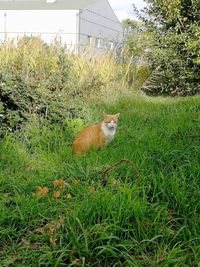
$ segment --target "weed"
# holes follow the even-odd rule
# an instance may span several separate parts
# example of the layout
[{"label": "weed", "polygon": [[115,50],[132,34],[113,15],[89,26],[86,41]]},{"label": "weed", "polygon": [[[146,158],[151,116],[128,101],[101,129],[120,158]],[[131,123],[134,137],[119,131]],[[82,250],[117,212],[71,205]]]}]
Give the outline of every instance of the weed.
[{"label": "weed", "polygon": [[[121,118],[116,136],[112,143],[101,151],[91,151],[84,157],[78,157],[72,156],[70,144],[77,127],[82,127],[82,121],[70,124],[70,128],[58,126],[52,127],[37,123],[27,126],[22,133],[14,138],[10,136],[5,137],[0,144],[0,180],[1,184],[0,235],[1,242],[0,255],[1,266],[137,266],[198,266],[200,258],[199,249],[199,220],[198,215],[199,207],[199,116],[198,112],[199,98],[174,99],[166,98],[152,98],[136,95],[127,99],[126,95],[116,102],[96,100],[92,105],[90,115],[95,116],[103,110],[111,113],[120,112]],[[135,163],[142,178],[137,182],[137,176],[126,164],[117,166],[108,173],[106,186],[102,184],[102,173],[109,166],[123,158],[127,158]]]}]

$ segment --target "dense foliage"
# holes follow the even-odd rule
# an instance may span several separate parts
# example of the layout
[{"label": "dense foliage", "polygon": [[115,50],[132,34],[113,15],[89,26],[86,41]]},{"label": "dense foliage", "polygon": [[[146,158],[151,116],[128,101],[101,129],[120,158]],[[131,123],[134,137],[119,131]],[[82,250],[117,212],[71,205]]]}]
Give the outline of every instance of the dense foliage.
[{"label": "dense foliage", "polygon": [[[143,88],[147,93],[154,94],[182,95],[180,96],[200,94],[200,81],[199,77],[200,69],[200,4],[199,0],[174,0],[170,1],[158,0],[145,0],[148,4],[144,13],[138,14],[143,21],[143,29],[139,31],[139,36],[149,36],[145,40],[141,42],[141,47],[145,50],[139,54],[144,56],[148,62],[152,71],[152,76],[144,86]],[[128,42],[128,47],[134,49],[134,51],[130,50],[130,55],[135,54],[135,45],[137,43],[132,36],[132,40]]]},{"label": "dense foliage", "polygon": [[125,78],[129,85],[133,85],[137,89],[141,87],[150,75],[150,70],[146,59],[146,55],[150,44],[152,43],[150,39],[150,35],[144,29],[144,24],[138,21],[127,19],[122,22],[124,27],[124,35],[125,37],[124,42],[123,53],[123,58],[124,62],[127,67],[126,68]]},{"label": "dense foliage", "polygon": [[0,47],[0,97],[1,135],[7,130],[12,131],[20,128],[22,123],[26,121],[34,115],[45,118],[50,122],[55,122],[63,119],[69,111],[70,107],[67,96],[64,92],[67,88],[69,93],[73,93],[69,88],[69,82],[68,82],[72,66],[72,62],[68,55],[64,53],[63,49],[58,42],[53,44],[50,46],[45,45],[39,38],[26,38],[26,37],[16,42],[12,41],[6,44],[2,44]]},{"label": "dense foliage", "polygon": [[31,38],[25,37],[18,40],[11,40],[4,44],[0,44],[0,137],[8,131],[13,132],[13,130],[20,129],[22,124],[33,118],[43,119],[47,123],[62,123],[66,117],[76,117],[79,112],[78,101],[83,98],[93,93],[99,93],[101,88],[105,88],[120,77],[120,66],[114,61],[110,55],[103,56],[100,58],[79,58],[69,53],[64,45],[60,41],[55,39],[53,43],[49,44],[44,43],[40,38]]}]

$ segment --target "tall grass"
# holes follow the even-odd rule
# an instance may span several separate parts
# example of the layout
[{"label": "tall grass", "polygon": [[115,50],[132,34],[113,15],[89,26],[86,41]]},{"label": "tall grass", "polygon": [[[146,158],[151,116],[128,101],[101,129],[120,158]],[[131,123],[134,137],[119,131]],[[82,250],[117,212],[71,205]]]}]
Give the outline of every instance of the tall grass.
[{"label": "tall grass", "polygon": [[23,82],[28,86],[35,87],[40,90],[49,90],[53,91],[58,90],[65,90],[69,94],[74,87],[77,86],[79,90],[84,89],[89,85],[95,89],[99,88],[99,84],[105,85],[117,79],[117,76],[120,81],[120,66],[115,59],[113,55],[107,54],[99,56],[94,54],[89,56],[77,57],[73,54],[69,53],[66,46],[58,39],[54,39],[53,43],[47,44],[39,37],[28,37],[24,37],[16,40],[16,39],[9,40],[5,43],[0,45],[0,72],[7,77],[14,75],[15,78]]},{"label": "tall grass", "polygon": [[9,40],[5,43],[0,45],[0,110],[1,126],[0,137],[7,131],[11,131],[20,129],[23,123],[35,117],[42,118],[50,123],[63,123],[66,117],[77,117],[80,113],[80,102],[86,103],[85,99],[96,97],[109,92],[110,95],[118,95],[126,89],[126,83],[124,83],[124,73],[125,67],[117,61],[113,55],[109,54],[98,56],[92,55],[85,57],[78,57],[69,53],[65,45],[61,43],[59,39],[55,39],[51,44],[47,44],[38,37],[31,38],[25,36],[24,38],[15,40]]},{"label": "tall grass", "polygon": [[[72,154],[70,143],[75,133],[72,129],[55,126],[50,128],[32,123],[16,138],[8,136],[0,143],[0,179],[1,183],[0,236],[1,241],[0,258],[1,266],[149,266],[198,266],[200,260],[199,247],[199,173],[199,98],[183,99],[152,98],[135,95],[131,98],[124,97],[114,102],[103,102],[99,100],[92,104],[87,112],[92,116],[94,122],[103,109],[109,113],[121,112],[121,116],[116,137],[110,145],[101,151],[92,151],[83,157],[77,157]],[[125,157],[134,162],[141,174],[140,181],[126,164],[118,166],[108,175],[106,186],[102,179],[102,173],[107,166]],[[82,127],[80,120],[75,127]]]},{"label": "tall grass", "polygon": [[[112,55],[97,57],[77,57],[68,53],[63,45],[57,40],[48,46],[38,38],[24,38],[17,41],[9,41],[6,46],[0,45],[0,116],[1,130],[3,125],[11,130],[14,122],[17,128],[23,118],[23,126],[19,132],[6,133],[0,143],[0,266],[109,266],[190,266],[197,267],[200,261],[199,246],[199,160],[199,98],[150,98],[144,95],[129,93],[133,88],[128,88],[128,83],[134,83],[136,88],[141,86],[148,75],[148,68],[144,65],[133,66],[119,63]],[[86,124],[100,120],[102,111],[110,113],[121,113],[116,137],[110,145],[100,151],[92,151],[82,157],[77,157],[72,153],[71,144],[76,133]],[[130,167],[124,164],[113,169],[105,179],[102,174],[106,167],[124,158],[133,161],[142,175],[139,181]]]}]

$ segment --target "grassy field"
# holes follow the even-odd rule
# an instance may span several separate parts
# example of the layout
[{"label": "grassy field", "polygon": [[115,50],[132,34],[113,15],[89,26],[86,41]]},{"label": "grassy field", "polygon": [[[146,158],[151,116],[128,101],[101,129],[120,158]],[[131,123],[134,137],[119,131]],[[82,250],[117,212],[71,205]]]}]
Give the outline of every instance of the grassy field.
[{"label": "grassy field", "polygon": [[[0,241],[0,266],[21,266],[25,267],[42,266],[95,266],[99,267],[138,266],[157,267],[155,266],[190,267],[200,266],[200,223],[199,219],[200,197],[199,190],[200,164],[200,98],[173,99],[167,98],[151,98],[143,96],[123,97],[112,104],[105,102],[90,106],[88,110],[88,120],[95,122],[101,118],[101,112],[105,111],[109,113],[121,113],[117,135],[111,144],[106,148],[98,152],[92,151],[84,157],[73,157],[69,144],[74,136],[74,126],[61,128],[55,125],[50,128],[39,125],[35,122],[25,128],[23,133],[14,137],[8,136],[0,143]],[[134,163],[141,174],[141,179],[137,178],[130,166],[125,163],[115,168],[109,173],[106,184],[101,173],[110,165],[122,159],[129,159]]]}]

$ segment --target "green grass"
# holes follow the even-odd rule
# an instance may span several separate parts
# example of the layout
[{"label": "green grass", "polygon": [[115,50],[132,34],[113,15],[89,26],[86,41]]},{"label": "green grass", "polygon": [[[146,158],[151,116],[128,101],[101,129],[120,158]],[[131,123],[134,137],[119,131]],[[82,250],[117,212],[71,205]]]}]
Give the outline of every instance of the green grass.
[{"label": "green grass", "polygon": [[[200,206],[199,196],[200,158],[199,136],[200,130],[200,98],[177,99],[134,96],[123,98],[112,104],[106,102],[97,104],[88,110],[95,122],[103,111],[110,113],[121,112],[117,134],[111,145],[100,151],[92,151],[84,157],[73,157],[69,144],[73,137],[72,131],[55,126],[50,129],[36,124],[27,127],[24,132],[15,137],[7,136],[0,144],[0,180],[1,184],[0,207],[0,266],[95,266],[99,267],[114,266],[145,266],[149,267],[164,266],[199,266],[200,258],[199,240],[200,232],[199,210]],[[133,161],[141,174],[141,180],[137,179],[131,168],[125,163],[113,169],[109,174],[106,185],[103,184],[102,173],[106,167],[123,158]],[[63,178],[68,184],[63,188],[59,199],[55,199],[52,195],[56,188],[52,181]],[[48,194],[42,199],[35,194],[38,186],[50,188]]]}]

